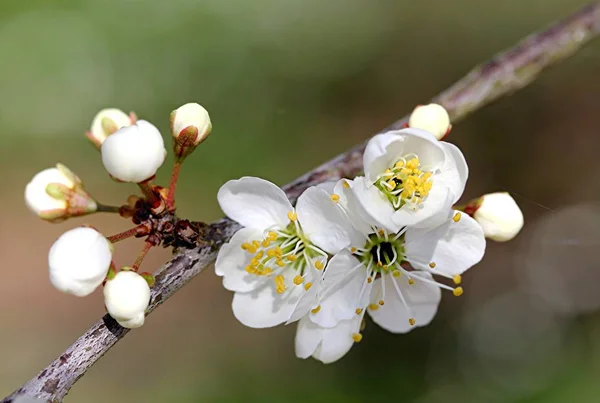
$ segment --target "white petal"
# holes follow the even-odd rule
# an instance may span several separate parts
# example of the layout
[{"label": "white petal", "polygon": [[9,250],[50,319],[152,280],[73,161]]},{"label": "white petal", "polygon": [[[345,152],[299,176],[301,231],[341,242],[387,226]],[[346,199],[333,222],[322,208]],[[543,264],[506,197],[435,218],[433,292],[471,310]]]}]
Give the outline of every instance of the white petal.
[{"label": "white petal", "polygon": [[363,298],[362,303],[359,299],[361,290],[365,285],[365,288],[362,295],[368,297],[371,284],[366,284],[366,267],[360,263],[358,259],[345,250],[332,258],[328,264],[325,274],[322,296],[320,303],[321,309],[316,313],[309,313],[310,320],[323,327],[330,328],[335,326],[341,321],[351,319],[355,317],[357,308],[364,308],[368,303],[368,298]]},{"label": "white petal", "polygon": [[28,207],[37,214],[45,211],[54,210],[63,210],[67,207],[67,203],[63,200],[58,200],[50,196],[46,191],[47,186],[52,183],[56,183],[64,185],[69,188],[73,188],[75,184],[57,168],[50,168],[42,171],[35,175],[26,187],[25,194],[25,200]]},{"label": "white petal", "polygon": [[399,132],[389,132],[374,136],[367,144],[363,157],[363,163],[365,175],[370,185],[376,182],[377,176],[381,174],[405,154],[404,149],[405,138],[396,134]]},{"label": "white petal", "polygon": [[446,185],[442,180],[438,180],[438,177],[434,177],[434,182],[431,190],[426,200],[413,209],[410,205],[405,205],[400,209],[394,212],[391,219],[397,228],[401,228],[405,226],[409,226],[426,227],[430,228],[441,224],[448,217],[448,212],[452,205],[452,195]]},{"label": "white petal", "polygon": [[330,195],[326,190],[315,187],[311,187],[302,193],[297,202],[296,206],[296,210],[299,222],[305,235],[312,243],[330,254],[334,254],[346,247],[350,246],[353,236],[356,231],[352,225],[342,207],[332,200]]},{"label": "white petal", "polygon": [[243,228],[234,234],[230,241],[224,245],[220,250],[215,265],[215,271],[218,276],[223,276],[223,286],[230,291],[247,292],[255,289],[267,280],[267,276],[258,276],[247,273],[245,269],[252,259],[253,255],[242,249],[241,245],[246,242],[250,243],[254,240],[260,240],[264,239],[263,232],[254,228]]},{"label": "white petal", "polygon": [[460,149],[453,144],[445,142],[440,142],[440,144],[443,148],[446,155],[444,165],[441,169],[444,180],[453,195],[452,204],[456,203],[462,195],[468,178],[469,171],[465,158]]},{"label": "white petal", "polygon": [[487,194],[481,197],[473,218],[481,225],[486,237],[495,241],[504,242],[511,240],[519,233],[524,224],[524,219],[523,214],[514,199],[506,192],[496,192],[498,193]]},{"label": "white petal", "polygon": [[357,200],[357,199],[352,190],[356,180],[360,181],[364,180],[364,177],[358,177],[354,180],[341,179],[335,186],[332,192],[340,196],[339,204],[343,207],[347,215],[353,226],[357,231],[352,240],[351,245],[358,247],[363,245],[365,242],[365,236],[372,232],[371,226],[368,222],[368,215]]},{"label": "white petal", "polygon": [[244,325],[255,328],[264,328],[276,326],[288,321],[301,297],[305,291],[302,286],[295,286],[289,277],[295,275],[295,271],[288,269],[286,275],[288,281],[286,281],[287,289],[283,294],[277,294],[273,285],[273,278],[271,278],[261,287],[256,291],[245,293],[235,292],[232,305],[234,316]]},{"label": "white petal", "polygon": [[280,228],[285,228],[289,222],[287,213],[294,210],[284,192],[278,187],[272,183],[263,179],[254,177],[243,177],[238,180],[231,180],[224,184],[220,189],[217,196],[221,208],[227,216],[241,224],[242,226],[264,230],[272,226],[276,226]]},{"label": "white petal", "polygon": [[128,320],[117,320],[117,321],[122,327],[130,329],[138,328],[142,326],[145,322],[145,313],[141,312],[132,318]]},{"label": "white petal", "polygon": [[428,262],[436,262],[435,271],[451,276],[461,274],[481,260],[484,254],[486,243],[482,228],[477,222],[466,214],[459,212],[461,219],[457,222],[451,219],[442,225],[430,231],[422,229],[409,229],[406,233],[406,253],[407,257],[415,267],[425,270],[429,269]]},{"label": "white petal", "polygon": [[384,228],[393,233],[399,232],[403,225],[399,225],[392,221],[392,217],[396,212],[389,201],[380,190],[373,186],[369,187],[365,178],[361,177],[357,177],[352,188],[353,193],[365,216],[363,219],[370,224],[379,227]]},{"label": "white petal", "polygon": [[304,288],[306,284],[310,282],[313,285],[307,290],[305,290],[299,301],[295,307],[292,314],[285,324],[288,324],[294,322],[307,315],[311,309],[315,308],[318,304],[318,295],[322,290],[322,280],[323,272],[312,267],[304,269],[308,271],[305,276],[303,284],[296,285],[294,284],[295,287]]},{"label": "white petal", "polygon": [[[390,275],[385,275],[385,281],[380,278],[375,281],[372,292],[372,300],[375,305],[383,296],[381,284],[385,284],[385,294],[384,305],[375,310],[369,309],[369,313],[376,324],[393,333],[406,333],[416,327],[425,326],[430,323],[436,313],[441,297],[440,288],[432,284],[419,281],[417,277],[431,279],[430,273],[415,272],[410,274],[415,280],[414,285],[409,285],[407,275],[396,278]],[[393,281],[395,281],[407,304],[409,309],[403,304],[394,285]],[[415,321],[415,326],[411,325],[409,321],[412,317]]]},{"label": "white petal", "polygon": [[353,319],[340,322],[337,326],[328,329],[320,327],[306,318],[301,319],[298,325],[295,342],[296,352],[297,357],[302,358],[307,358],[312,355],[316,359],[326,364],[334,362],[340,359],[351,349],[354,344],[352,335],[359,332],[363,315],[356,315]]},{"label": "white petal", "polygon": [[146,280],[142,276],[135,272],[131,271],[119,271],[113,279],[106,282],[103,292],[105,305],[108,312],[115,320],[127,323],[135,324],[142,325],[144,319],[140,320],[140,315],[143,315],[149,304],[151,295],[150,288]]},{"label": "white petal", "polygon": [[316,187],[325,190],[328,194],[332,194],[335,193],[334,191],[336,184],[340,181],[325,181],[327,182],[323,182],[316,185]]}]

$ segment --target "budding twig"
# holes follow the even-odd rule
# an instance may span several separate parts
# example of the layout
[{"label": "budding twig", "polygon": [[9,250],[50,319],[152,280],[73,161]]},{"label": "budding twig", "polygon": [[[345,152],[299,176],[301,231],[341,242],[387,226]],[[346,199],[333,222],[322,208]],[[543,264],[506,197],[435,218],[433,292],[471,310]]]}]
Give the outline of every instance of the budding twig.
[{"label": "budding twig", "polygon": [[154,246],[151,242],[146,241],[142,250],[132,266],[132,269],[137,272],[149,250]]},{"label": "budding twig", "polygon": [[175,196],[176,188],[182,164],[183,161],[176,158],[173,167],[168,191],[167,202],[167,209],[173,210],[175,205]]},{"label": "budding twig", "polygon": [[[511,93],[531,83],[541,71],[555,63],[568,57],[588,41],[600,34],[600,1],[595,1],[569,17],[540,32],[528,37],[511,49],[499,54],[486,63],[476,67],[465,77],[432,100],[441,105],[449,112],[452,122],[456,122],[500,97]],[[128,332],[107,315],[77,340],[57,359],[32,379],[0,403],[11,403],[16,396],[27,395],[37,397],[54,402],[60,402],[78,379],[118,341]],[[152,290],[152,301],[147,311],[151,312],[189,281],[214,262],[219,248],[240,228],[237,224],[226,218],[210,225],[209,233],[214,234],[210,239],[202,239],[202,244],[194,249],[182,249],[156,273],[156,282]],[[355,176],[362,167],[362,155],[365,145],[359,145],[318,167],[283,188],[292,202],[307,188],[323,181]],[[401,128],[408,122],[408,116],[392,124],[387,130]]]},{"label": "budding twig", "polygon": [[147,227],[144,225],[140,225],[120,233],[107,237],[108,241],[112,243],[116,243],[121,241],[135,236],[139,236],[146,235],[148,231]]}]

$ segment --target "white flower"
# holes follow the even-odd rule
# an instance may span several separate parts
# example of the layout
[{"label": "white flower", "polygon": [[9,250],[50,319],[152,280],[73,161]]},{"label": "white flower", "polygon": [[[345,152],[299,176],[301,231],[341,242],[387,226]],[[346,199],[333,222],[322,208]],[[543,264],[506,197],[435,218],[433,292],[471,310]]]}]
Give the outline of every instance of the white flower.
[{"label": "white flower", "polygon": [[94,229],[86,227],[80,227],[65,232],[52,246],[49,252],[49,273],[51,283],[60,291],[82,297],[91,294],[104,280],[110,267],[112,256],[112,247],[108,240],[100,233]]},{"label": "white flower", "polygon": [[[390,332],[405,333],[415,327],[427,325],[435,316],[441,297],[441,289],[450,290],[456,296],[462,295],[461,274],[481,260],[485,250],[485,239],[481,227],[468,215],[455,211],[443,224],[432,229],[406,227],[395,233],[391,233],[382,228],[374,227],[362,232],[363,242],[337,254],[329,261],[324,277],[320,301],[321,309],[317,312],[311,312],[300,322],[296,339],[297,356],[304,358],[310,355],[326,363],[339,358],[348,351],[352,341],[361,341],[356,319],[368,311],[374,322]],[[434,275],[450,279],[455,287],[436,281]],[[348,212],[351,219],[360,216],[350,208]],[[346,192],[346,196],[351,202],[352,192]],[[360,219],[357,229],[365,224]],[[329,345],[334,351],[326,351]]]},{"label": "white flower", "polygon": [[369,221],[395,233],[405,226],[432,227],[440,224],[451,207],[462,195],[468,175],[468,167],[460,150],[452,144],[436,140],[431,134],[419,129],[410,128],[377,135],[370,140],[366,148],[363,158],[365,177],[356,178],[353,190]]},{"label": "white flower", "polygon": [[258,328],[268,327],[297,320],[311,310],[318,311],[322,276],[329,254],[333,254],[352,243],[350,236],[355,233],[342,208],[325,190],[315,187],[310,188],[301,195],[294,209],[283,191],[272,183],[259,178],[245,177],[238,180],[229,181],[219,190],[218,200],[224,212],[243,226],[220,251],[215,266],[217,275],[223,276],[224,287],[235,292],[232,305],[235,317],[247,326]]},{"label": "white flower", "polygon": [[35,213],[41,218],[50,221],[60,221],[70,217],[91,213],[97,211],[97,204],[84,188],[79,178],[64,166],[58,163],[56,168],[50,168],[42,171],[35,175],[31,181],[27,184],[25,191],[25,202],[29,209]]},{"label": "white flower", "polygon": [[118,130],[129,125],[133,124],[131,116],[116,108],[107,108],[109,109],[104,109],[97,113],[92,122],[90,130],[86,135],[91,142],[99,149],[108,136],[114,133]]},{"label": "white flower", "polygon": [[173,111],[170,116],[170,120],[171,132],[173,137],[175,154],[181,159],[188,155],[202,142],[207,138],[211,131],[212,126],[209,114],[202,106],[196,103],[188,103]]},{"label": "white flower", "polygon": [[154,176],[159,167],[163,164],[166,154],[163,139],[157,128],[147,121],[139,120],[136,124],[122,128],[107,138],[102,145],[101,150],[103,163],[106,169],[112,177],[120,181],[137,183],[142,182]]},{"label": "white flower", "polygon": [[496,192],[498,193],[487,194],[478,199],[473,216],[478,223],[482,226],[485,236],[492,240],[500,242],[505,242],[514,238],[520,231],[524,224],[524,219],[523,214],[516,202],[507,192]]},{"label": "white flower", "polygon": [[412,128],[422,129],[434,135],[439,140],[443,139],[451,130],[450,118],[446,110],[440,105],[432,103],[427,105],[420,105],[416,107],[410,116],[408,125]]},{"label": "white flower", "polygon": [[105,305],[108,312],[121,326],[128,328],[137,328],[143,326],[145,319],[145,311],[148,307],[151,295],[150,288],[146,280],[136,272],[125,269],[118,272],[113,279],[107,281],[104,288],[104,293]]}]

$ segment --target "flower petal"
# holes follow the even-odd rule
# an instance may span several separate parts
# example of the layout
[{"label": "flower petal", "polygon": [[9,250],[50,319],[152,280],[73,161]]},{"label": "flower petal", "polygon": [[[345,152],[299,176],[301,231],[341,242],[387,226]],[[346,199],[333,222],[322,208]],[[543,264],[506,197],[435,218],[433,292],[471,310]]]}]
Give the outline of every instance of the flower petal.
[{"label": "flower petal", "polygon": [[[302,288],[305,290],[294,310],[292,314],[286,323],[287,324],[294,322],[309,314],[309,311],[318,305],[318,295],[321,291],[322,287],[322,282],[323,272],[318,270],[312,266],[304,269],[309,271],[308,272],[302,284],[296,285],[294,284],[295,287]],[[305,285],[310,282],[313,285],[307,290],[305,289]]]},{"label": "flower petal", "polygon": [[384,228],[392,233],[396,233],[401,229],[403,225],[399,225],[392,221],[392,217],[396,212],[389,201],[380,190],[373,186],[369,187],[365,177],[357,177],[352,188],[353,193],[365,216],[364,219],[370,224],[375,226]]},{"label": "flower petal", "polygon": [[389,132],[374,136],[367,144],[363,157],[363,163],[365,175],[368,180],[369,184],[377,182],[377,176],[381,174],[401,157],[405,154],[404,149],[405,138],[396,134],[399,132]]},{"label": "flower petal", "polygon": [[[441,297],[441,292],[438,286],[418,280],[419,278],[432,279],[430,273],[414,272],[410,276],[415,280],[413,285],[409,285],[406,274],[396,278],[388,274],[376,280],[372,292],[372,300],[375,305],[381,299],[386,303],[375,310],[371,309],[367,310],[376,324],[393,333],[406,333],[416,327],[425,326],[430,323],[436,313]],[[406,302],[407,307],[402,301],[395,286],[394,281]],[[413,326],[410,322],[411,318],[415,321]],[[385,286],[385,299],[382,295]]]},{"label": "flower petal", "polygon": [[334,362],[340,359],[351,349],[354,344],[353,334],[357,334],[360,330],[361,323],[364,313],[360,315],[356,315],[353,319],[340,322],[338,325],[332,328],[323,328],[310,321],[307,317],[302,318],[298,325],[295,342],[296,355],[300,358],[307,358],[312,355],[316,359],[326,364]]},{"label": "flower petal", "polygon": [[445,183],[436,176],[434,180],[434,184],[426,200],[415,208],[406,205],[393,213],[391,219],[397,229],[407,226],[426,227],[430,228],[441,224],[448,217],[448,212],[452,205],[452,195]]},{"label": "flower petal", "polygon": [[342,207],[332,199],[330,194],[323,189],[315,187],[311,187],[302,193],[297,202],[296,209],[298,220],[306,237],[314,244],[330,254],[334,254],[346,247],[350,246],[353,235],[356,231],[352,225]]},{"label": "flower petal", "polygon": [[[363,245],[365,242],[365,235],[369,235],[372,231],[371,226],[368,222],[368,216],[358,201],[352,190],[357,176],[355,180],[342,179],[334,186],[333,193],[334,193],[340,196],[339,204],[343,207],[347,215],[353,226],[357,231],[351,245],[358,247]],[[364,180],[364,177],[360,177],[359,181]]]},{"label": "flower petal", "polygon": [[441,226],[429,231],[422,229],[409,229],[406,233],[406,256],[414,267],[429,271],[428,262],[436,262],[435,271],[450,276],[461,274],[481,260],[485,252],[486,242],[482,228],[477,222],[466,214],[455,211],[455,214],[461,214],[458,223],[451,219]]},{"label": "flower petal", "polygon": [[[233,299],[232,306],[234,315],[240,322],[246,326],[254,328],[264,328],[276,326],[288,321],[305,290],[300,286],[295,286],[291,280],[286,281],[287,289],[283,294],[278,294],[274,288],[272,278],[261,287],[255,291],[246,293],[236,292]],[[294,276],[295,270],[286,269],[285,273],[289,280],[289,272]]]},{"label": "flower petal", "polygon": [[245,269],[252,259],[252,255],[240,247],[244,243],[263,239],[263,232],[254,228],[242,228],[234,234],[230,241],[224,245],[220,250],[215,265],[215,271],[217,275],[223,277],[223,285],[227,290],[239,292],[248,292],[253,290],[260,286],[268,278],[265,276],[260,276],[249,274]]},{"label": "flower petal", "polygon": [[231,180],[224,184],[220,189],[217,196],[220,205],[225,214],[245,227],[257,228],[263,230],[274,225],[283,228],[289,223],[288,212],[293,211],[292,206],[284,192],[274,184],[261,178],[251,177],[243,177],[238,180]]},{"label": "flower petal", "polygon": [[324,282],[322,296],[320,303],[321,308],[318,312],[309,314],[311,321],[323,327],[328,328],[335,327],[340,321],[351,319],[356,316],[356,309],[359,308],[363,309],[368,303],[368,297],[371,284],[366,283],[367,278],[366,267],[355,257],[346,251],[342,251],[331,259],[327,266],[324,278]]},{"label": "flower petal", "polygon": [[459,200],[463,193],[468,178],[469,170],[465,158],[460,149],[453,144],[445,142],[440,142],[440,144],[444,150],[446,156],[444,165],[441,169],[445,182],[454,196],[452,202],[454,204]]}]

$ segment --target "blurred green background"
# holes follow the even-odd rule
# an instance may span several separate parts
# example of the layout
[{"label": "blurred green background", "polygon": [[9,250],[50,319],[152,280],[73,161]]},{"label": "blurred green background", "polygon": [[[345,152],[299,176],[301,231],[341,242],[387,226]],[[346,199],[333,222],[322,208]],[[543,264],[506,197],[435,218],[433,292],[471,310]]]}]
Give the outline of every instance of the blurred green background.
[{"label": "blurred green background", "polygon": [[[431,0],[415,1],[379,0],[168,0],[3,0],[0,8],[0,165],[4,174],[0,220],[0,307],[0,395],[6,395],[36,374],[103,314],[101,291],[83,300],[60,294],[48,283],[46,258],[48,247],[62,231],[85,222],[95,225],[108,236],[130,225],[112,216],[92,217],[55,226],[43,223],[25,209],[22,195],[25,184],[38,171],[61,161],[85,179],[88,189],[104,202],[117,204],[136,189],[112,182],[103,170],[99,155],[83,136],[97,110],[110,106],[132,111],[157,125],[167,138],[169,112],[185,102],[198,101],[212,113],[213,134],[186,163],[178,191],[180,215],[208,221],[221,217],[215,195],[225,180],[253,174],[283,184],[377,132],[464,75],[472,66],[586,3],[580,0]],[[485,109],[456,126],[449,139],[462,148],[472,169],[465,199],[496,190],[511,190],[525,213],[527,225],[518,239],[506,244],[489,244],[485,260],[465,276],[465,295],[458,299],[446,294],[434,323],[405,335],[388,334],[369,322],[364,340],[339,362],[328,366],[295,358],[293,349],[294,325],[265,330],[247,329],[235,321],[230,309],[231,295],[209,269],[149,317],[144,327],[129,334],[76,385],[66,402],[403,402],[598,402],[600,369],[600,194],[599,137],[600,40],[544,75],[530,87]],[[117,264],[131,263],[142,244],[134,240],[118,245]],[[158,268],[168,257],[167,250],[153,251],[145,263],[145,269]],[[169,169],[166,165],[158,177],[165,183]]]}]

